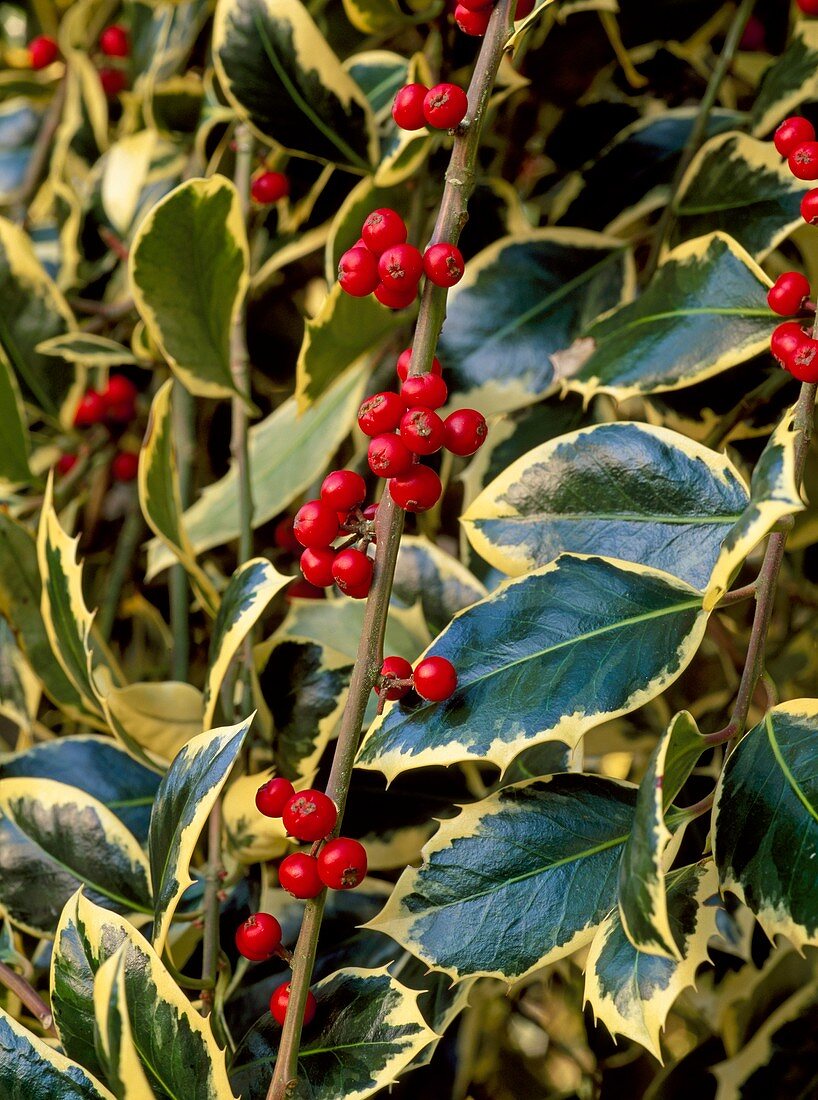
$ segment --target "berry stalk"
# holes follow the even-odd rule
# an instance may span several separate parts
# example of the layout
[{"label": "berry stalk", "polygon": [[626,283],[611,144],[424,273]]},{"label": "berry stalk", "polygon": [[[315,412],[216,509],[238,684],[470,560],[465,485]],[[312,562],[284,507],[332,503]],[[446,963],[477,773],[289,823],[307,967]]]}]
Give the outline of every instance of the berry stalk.
[{"label": "berry stalk", "polygon": [[[326,792],[337,805],[340,823],[344,810],[367,702],[375,685],[383,658],[383,644],[394,572],[403,526],[403,512],[385,491],[376,514],[376,554],[373,580],[366,606],[360,641]],[[468,217],[467,204],[475,185],[477,153],[486,110],[509,33],[514,0],[499,0],[493,11],[468,89],[468,127],[456,136],[439,211],[430,243],[456,243]],[[287,1012],[274,1072],[266,1100],[285,1100],[297,1076],[297,1063],[302,1024],[307,1003],[326,894],[323,890],[316,898],[307,901],[299,937],[294,951]],[[424,374],[432,370],[436,347],[446,312],[447,289],[427,280],[422,297],[407,376]]]}]

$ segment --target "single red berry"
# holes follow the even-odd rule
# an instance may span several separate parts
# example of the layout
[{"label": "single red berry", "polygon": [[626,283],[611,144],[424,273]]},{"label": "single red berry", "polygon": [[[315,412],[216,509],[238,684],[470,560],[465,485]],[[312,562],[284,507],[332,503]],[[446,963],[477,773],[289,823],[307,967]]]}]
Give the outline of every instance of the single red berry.
[{"label": "single red berry", "polygon": [[105,401],[101,394],[93,390],[88,390],[83,396],[78,405],[75,413],[74,422],[75,427],[84,427],[99,423],[104,419],[107,410]]},{"label": "single red berry", "polygon": [[364,846],[356,840],[345,837],[339,837],[328,842],[321,850],[318,856],[318,872],[322,882],[328,887],[335,890],[353,889],[361,883],[367,873],[367,855]]},{"label": "single red berry", "polygon": [[389,309],[397,310],[409,308],[416,301],[418,283],[413,283],[406,286],[398,284],[379,282],[374,291],[375,299]]},{"label": "single red berry", "polygon": [[413,454],[422,455],[430,455],[440,450],[443,445],[445,432],[443,420],[433,411],[425,407],[418,406],[408,410],[401,421],[400,430],[400,437]]},{"label": "single red berry", "polygon": [[278,872],[279,882],[282,888],[296,898],[303,900],[314,898],[321,892],[324,887],[318,873],[318,863],[314,857],[302,852],[295,852],[285,857],[279,865]]},{"label": "single red berry", "polygon": [[100,49],[103,54],[110,57],[126,58],[130,53],[129,37],[126,28],[119,24],[114,24],[105,28],[100,35],[99,42]]},{"label": "single red berry", "polygon": [[453,412],[444,420],[444,446],[453,454],[464,457],[474,454],[482,445],[488,433],[487,425],[484,417],[478,411],[471,409],[461,409]]},{"label": "single red berry", "polygon": [[270,958],[281,945],[282,930],[278,920],[270,914],[260,912],[252,915],[243,922],[236,931],[235,940],[236,946],[240,954],[251,961],[264,961]]},{"label": "single red berry", "polygon": [[377,257],[367,248],[357,246],[343,253],[339,262],[339,282],[343,290],[348,294],[355,297],[364,297],[372,293],[376,288],[379,282],[378,265]]},{"label": "single red berry", "polygon": [[783,316],[791,316],[799,312],[810,293],[810,285],[808,279],[800,272],[787,272],[778,277],[768,292],[767,297],[768,304],[773,311]]},{"label": "single red berry", "polygon": [[373,437],[368,448],[368,461],[370,468],[375,475],[382,478],[393,478],[408,471],[412,463],[412,453],[398,435],[387,433]]},{"label": "single red berry", "polygon": [[800,205],[800,211],[803,218],[807,223],[813,225],[818,224],[818,188],[814,188],[806,192],[802,198]]},{"label": "single red berry", "polygon": [[347,512],[363,502],[366,496],[366,483],[361,475],[354,471],[348,470],[336,470],[329,473],[322,483],[320,492],[322,501],[337,510]]},{"label": "single red berry", "polygon": [[426,123],[423,111],[423,101],[428,90],[425,85],[418,83],[413,83],[404,86],[397,92],[392,108],[392,116],[396,124],[401,128],[408,131],[413,131],[424,128]]},{"label": "single red berry", "polygon": [[378,263],[378,273],[381,281],[388,285],[407,289],[416,287],[423,273],[424,268],[423,259],[419,250],[412,245],[404,243],[390,247],[381,254]]},{"label": "single red berry", "polygon": [[[356,598],[361,598],[368,594],[373,574],[373,562],[363,551],[353,548],[348,548],[339,552],[336,556],[332,572],[336,583],[341,591]],[[362,592],[360,596],[355,595]]]},{"label": "single red berry", "polygon": [[799,346],[806,337],[806,335],[798,322],[790,321],[777,326],[772,335],[770,345],[771,352],[782,367],[789,370],[789,365]]},{"label": "single red berry", "polygon": [[290,194],[290,184],[286,175],[280,172],[272,171],[263,171],[252,180],[251,187],[251,198],[260,205],[273,205]]},{"label": "single red berry", "polygon": [[295,793],[293,785],[289,780],[283,777],[274,777],[260,786],[256,792],[255,801],[256,806],[260,813],[267,817],[274,818],[280,818],[285,804]]},{"label": "single red berry", "polygon": [[534,9],[536,0],[518,0],[518,1],[515,11],[514,20],[519,21],[527,17]]},{"label": "single red berry", "polygon": [[[380,677],[384,679],[409,680],[412,676],[412,668],[410,663],[402,657],[396,656],[385,657],[380,669]],[[402,698],[411,688],[407,686],[390,686],[385,692],[385,698],[389,700],[396,700]],[[381,684],[376,682],[375,687],[376,693],[380,694]]]},{"label": "single red berry", "polygon": [[816,135],[814,127],[806,118],[799,116],[793,116],[784,120],[775,131],[773,138],[774,146],[781,156],[787,157],[801,144],[815,140]]},{"label": "single red berry", "polygon": [[110,99],[116,98],[127,86],[126,74],[121,70],[114,68],[105,67],[99,69],[98,75],[105,95]]},{"label": "single red berry", "polygon": [[322,588],[330,587],[334,584],[333,569],[336,555],[336,551],[329,547],[317,546],[304,549],[300,557],[300,569],[305,579],[312,585]]},{"label": "single red berry", "polygon": [[293,531],[296,538],[303,547],[328,547],[337,536],[339,526],[336,511],[320,500],[313,500],[306,503],[299,509],[294,518]]},{"label": "single red berry", "polygon": [[805,14],[810,15],[818,15],[818,0],[796,0],[798,8]]},{"label": "single red berry", "polygon": [[414,671],[414,680],[415,690],[421,697],[430,701],[442,701],[448,699],[454,692],[457,685],[457,674],[453,665],[446,658],[431,656],[420,661]]},{"label": "single red berry", "polygon": [[38,70],[45,68],[54,62],[59,57],[59,48],[57,42],[49,36],[42,35],[32,39],[28,46],[29,61],[32,68]]},{"label": "single red berry", "polygon": [[133,481],[138,476],[139,458],[136,453],[124,451],[120,451],[114,455],[111,464],[111,473],[114,480],[125,482]]},{"label": "single red berry", "polygon": [[284,516],[276,525],[274,531],[274,543],[281,549],[291,554],[300,554],[302,549],[301,545],[295,537],[293,528],[294,524],[294,516]]},{"label": "single red berry", "polygon": [[297,599],[310,599],[321,600],[326,598],[326,594],[323,588],[317,587],[311,584],[303,578],[299,578],[289,584],[285,590],[285,598],[288,602]]},{"label": "single red berry", "polygon": [[134,404],[137,394],[137,387],[127,376],[119,374],[114,374],[109,377],[106,387],[102,392],[102,397],[108,405]]},{"label": "single red berry", "polygon": [[363,513],[364,519],[374,521],[377,515],[378,509],[378,503],[373,503],[363,509]]},{"label": "single red berry", "polygon": [[818,379],[818,340],[805,335],[796,348],[794,353],[785,367],[798,381],[809,383],[815,383]]},{"label": "single red berry", "polygon": [[285,805],[282,814],[283,824],[288,834],[301,841],[310,842],[321,840],[332,832],[337,822],[337,808],[330,798],[322,792],[312,789],[307,789],[292,796]]},{"label": "single red berry", "polygon": [[[412,351],[411,347],[404,350],[399,357],[397,363],[397,373],[401,383],[407,380],[411,361]],[[442,375],[442,366],[438,358],[434,356],[429,372],[434,375]]]},{"label": "single red berry", "polygon": [[471,11],[458,3],[454,11],[454,18],[459,29],[469,36],[483,37],[487,30],[493,9],[489,7],[476,11]]},{"label": "single red berry", "polygon": [[431,88],[424,97],[423,108],[424,117],[429,126],[436,129],[447,130],[455,129],[466,116],[468,109],[468,100],[466,92],[460,87],[451,83],[441,83]]},{"label": "single red berry", "polygon": [[389,482],[389,491],[394,502],[406,511],[414,513],[424,512],[433,507],[440,497],[442,490],[441,482],[435,471],[424,465],[414,464],[409,471],[394,478]]},{"label": "single red berry", "polygon": [[456,246],[450,243],[441,242],[430,246],[423,255],[423,266],[425,274],[435,285],[443,287],[450,287],[456,284],[462,278],[465,266],[462,254]]},{"label": "single red berry", "polygon": [[[286,1017],[290,994],[290,983],[283,983],[273,992],[270,1002],[270,1011],[275,1021],[283,1027]],[[317,1005],[314,995],[308,991],[303,1020],[303,1026],[309,1025],[315,1017]]]},{"label": "single red berry", "polygon": [[407,408],[405,400],[399,395],[390,391],[385,391],[370,396],[364,400],[359,409],[357,419],[359,427],[367,435],[372,436],[395,430],[399,425],[402,417]]},{"label": "single red berry", "polygon": [[460,6],[471,12],[491,10],[493,6],[494,0],[460,0],[459,6]]},{"label": "single red berry", "polygon": [[63,476],[70,472],[76,464],[78,460],[78,455],[70,453],[65,453],[60,456],[56,464],[56,468],[59,475]]},{"label": "single red berry", "polygon": [[788,156],[788,165],[793,175],[802,180],[818,180],[818,141],[807,141],[797,146]]},{"label": "single red berry", "polygon": [[438,374],[431,373],[409,377],[402,385],[400,396],[411,406],[421,406],[432,409],[439,408],[445,404],[448,396],[448,389],[442,378]]},{"label": "single red berry", "polygon": [[380,208],[370,213],[363,224],[361,236],[367,247],[378,256],[388,248],[406,241],[408,233],[407,228],[403,220],[397,212],[388,208]]},{"label": "single red berry", "polygon": [[755,15],[751,15],[748,20],[741,38],[739,45],[739,49],[751,52],[763,51],[766,47],[766,28],[762,20]]}]

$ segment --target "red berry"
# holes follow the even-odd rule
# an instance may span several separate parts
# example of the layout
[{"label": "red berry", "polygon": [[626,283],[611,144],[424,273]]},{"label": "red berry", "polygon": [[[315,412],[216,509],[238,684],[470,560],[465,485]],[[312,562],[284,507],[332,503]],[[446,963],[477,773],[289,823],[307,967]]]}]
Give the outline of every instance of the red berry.
[{"label": "red berry", "polygon": [[264,961],[270,958],[281,945],[282,930],[278,920],[270,914],[260,912],[252,915],[243,922],[236,931],[235,940],[236,946],[241,955],[252,961]]},{"label": "red berry", "polygon": [[294,516],[284,516],[276,525],[274,531],[274,542],[279,548],[292,554],[300,554],[302,547],[295,537],[293,529],[294,523]]},{"label": "red berry", "polygon": [[800,206],[800,211],[803,218],[807,223],[813,225],[818,224],[818,188],[806,192],[802,198]]},{"label": "red berry", "polygon": [[371,584],[373,573],[373,562],[363,551],[353,548],[348,548],[339,552],[336,556],[332,571],[336,583],[342,592],[355,598],[362,598],[367,595]]},{"label": "red berry", "polygon": [[333,831],[337,822],[337,808],[324,792],[308,789],[297,793],[288,800],[282,812],[283,823],[288,834],[301,841],[312,842],[323,839]]},{"label": "red berry", "polygon": [[286,175],[280,172],[270,171],[264,171],[254,178],[251,185],[251,195],[254,201],[261,205],[273,205],[290,194],[290,184]]},{"label": "red berry", "polygon": [[67,453],[61,455],[57,461],[56,468],[59,475],[64,475],[70,472],[76,464],[78,460],[78,456],[75,454]]},{"label": "red berry", "polygon": [[515,11],[514,20],[519,21],[527,17],[534,9],[536,0],[518,0],[518,1]]},{"label": "red berry", "polygon": [[369,214],[362,227],[362,238],[369,249],[378,256],[388,248],[406,241],[408,233],[407,228],[402,218],[394,210],[387,208],[380,208]]},{"label": "red berry", "polygon": [[[283,983],[273,992],[270,1002],[270,1010],[274,1019],[283,1027],[285,1021],[290,994],[290,983]],[[308,991],[303,1020],[303,1025],[307,1026],[311,1023],[315,1016],[317,1008],[317,1003],[313,994]]]},{"label": "red berry", "polygon": [[256,792],[255,803],[258,810],[266,817],[277,818],[281,817],[285,803],[295,794],[294,786],[289,780],[283,777],[275,777],[262,784]]},{"label": "red berry", "polygon": [[374,503],[367,506],[363,511],[364,519],[374,521],[378,511],[378,503]]},{"label": "red berry", "polygon": [[318,546],[304,549],[300,558],[300,568],[304,577],[310,584],[320,588],[330,587],[334,584],[333,569],[336,555],[336,551],[329,547]]},{"label": "red berry", "polygon": [[493,0],[460,0],[459,6],[471,12],[491,10],[493,6]]},{"label": "red berry", "polygon": [[104,419],[106,412],[106,404],[102,395],[93,390],[88,390],[81,399],[75,412],[74,423],[75,427],[84,427],[99,423]]},{"label": "red berry", "polygon": [[107,56],[123,58],[128,56],[130,51],[128,31],[121,24],[113,24],[103,30],[99,39],[100,51]]},{"label": "red berry", "polygon": [[376,288],[379,282],[378,266],[377,257],[365,247],[355,247],[342,254],[339,263],[339,283],[344,291],[354,297],[364,297],[372,293]]},{"label": "red berry", "polygon": [[[397,363],[397,373],[401,383],[407,380],[411,361],[412,351],[411,347],[404,350],[399,357]],[[429,372],[434,375],[442,375],[442,365],[436,356],[432,362]]]},{"label": "red berry", "polygon": [[442,378],[438,374],[430,373],[410,377],[402,384],[400,396],[409,404],[413,406],[421,406],[432,409],[439,408],[445,404],[448,396],[448,389]]},{"label": "red berry", "polygon": [[323,588],[316,587],[304,579],[299,578],[288,585],[285,591],[285,599],[289,601],[297,599],[315,599],[320,600],[325,598],[326,594]]},{"label": "red berry", "polygon": [[806,118],[799,116],[794,116],[786,119],[779,125],[774,134],[773,139],[776,150],[783,156],[789,156],[797,147],[805,142],[814,141],[816,134],[813,126]]},{"label": "red berry", "polygon": [[408,471],[412,463],[412,453],[398,435],[392,434],[384,434],[373,437],[368,448],[368,460],[370,468],[375,475],[382,478],[393,478]]},{"label": "red berry", "polygon": [[282,888],[296,898],[303,900],[314,898],[322,891],[323,885],[318,873],[318,864],[315,858],[303,852],[295,852],[285,857],[281,862],[278,869],[279,882]]},{"label": "red berry", "polygon": [[412,305],[417,296],[417,284],[413,283],[407,286],[397,285],[390,283],[379,282],[374,292],[375,299],[383,305],[394,310],[405,309]]},{"label": "red berry", "polygon": [[28,46],[29,61],[32,68],[38,70],[45,68],[54,62],[59,55],[59,48],[57,42],[49,36],[43,35],[33,38]]},{"label": "red berry", "polygon": [[125,74],[122,70],[113,68],[106,67],[100,69],[98,74],[102,88],[107,98],[112,99],[118,96],[127,87],[127,82]]},{"label": "red berry", "polygon": [[415,690],[421,697],[430,701],[442,701],[448,699],[453,693],[457,685],[457,674],[453,665],[446,658],[431,656],[420,661],[414,672],[414,680]]},{"label": "red berry", "polygon": [[450,287],[456,284],[462,278],[465,266],[462,254],[456,246],[450,243],[442,242],[429,247],[423,255],[423,266],[426,276],[436,285],[442,287]]},{"label": "red berry", "polygon": [[362,476],[354,471],[348,470],[336,470],[327,475],[321,486],[321,498],[324,503],[337,510],[347,512],[362,503],[366,496],[366,484]]},{"label": "red berry", "polygon": [[106,387],[102,392],[102,397],[108,405],[134,404],[137,394],[137,387],[126,375],[114,374],[109,377]]},{"label": "red berry", "polygon": [[768,292],[767,299],[770,308],[775,312],[783,316],[791,316],[799,312],[810,293],[810,285],[808,279],[802,274],[798,272],[787,272],[778,277]]},{"label": "red berry", "polygon": [[798,8],[805,14],[810,15],[818,15],[818,0],[796,0]]},{"label": "red berry", "polygon": [[384,391],[368,397],[359,408],[357,420],[360,428],[366,435],[372,436],[396,430],[407,407],[403,397],[391,391]]},{"label": "red berry", "polygon": [[464,457],[474,454],[482,445],[488,433],[487,425],[484,417],[478,411],[471,409],[461,409],[453,412],[444,420],[444,446],[453,454]]},{"label": "red berry", "polygon": [[490,7],[476,11],[471,11],[458,3],[454,11],[454,18],[459,29],[469,36],[480,37],[484,36],[488,27],[492,11]]},{"label": "red berry", "polygon": [[137,453],[121,451],[114,455],[111,464],[111,473],[114,480],[126,482],[132,481],[138,476],[139,458]]},{"label": "red berry", "polygon": [[367,855],[364,846],[356,840],[345,837],[339,837],[330,841],[323,847],[318,856],[318,872],[324,885],[335,890],[345,890],[357,887],[366,875],[367,867]]},{"label": "red berry", "polygon": [[400,427],[400,437],[413,454],[422,455],[431,455],[442,448],[445,434],[444,423],[433,410],[419,406],[409,409],[402,419]]},{"label": "red berry", "polygon": [[390,247],[381,254],[378,263],[378,273],[381,281],[388,285],[407,289],[416,287],[423,273],[424,268],[423,259],[418,249],[411,245],[405,243]]},{"label": "red berry", "polygon": [[748,20],[741,38],[738,49],[754,52],[761,51],[766,48],[766,29],[764,23],[756,15],[751,15]]},{"label": "red berry", "polygon": [[[412,668],[410,663],[402,657],[396,656],[385,657],[380,670],[380,678],[393,678],[399,680],[409,680],[412,676]],[[385,698],[389,700],[396,700],[401,698],[411,689],[407,686],[393,686],[386,689]],[[381,688],[380,683],[375,683],[375,692],[380,694]]]},{"label": "red berry", "polygon": [[392,108],[392,116],[396,124],[401,128],[408,131],[414,131],[423,128],[426,124],[423,109],[423,101],[428,90],[425,85],[418,83],[413,83],[404,86],[397,92]]},{"label": "red berry", "polygon": [[390,495],[398,506],[409,512],[418,513],[426,511],[434,505],[440,497],[442,489],[439,477],[431,468],[416,463],[408,472],[393,478],[389,484]]},{"label": "red berry", "polygon": [[777,326],[772,335],[770,345],[771,352],[783,368],[789,369],[789,365],[799,346],[806,336],[799,323],[792,321]]},{"label": "red berry", "polygon": [[455,129],[465,117],[468,110],[468,100],[466,92],[459,86],[449,83],[441,83],[431,88],[424,97],[423,108],[424,117],[429,126],[436,129],[447,130]]},{"label": "red berry", "polygon": [[788,165],[793,175],[802,180],[813,180],[818,179],[818,141],[807,141],[797,146],[788,156]]},{"label": "red berry", "polygon": [[805,335],[796,348],[788,363],[784,366],[799,382],[814,383],[818,381],[818,340]]},{"label": "red berry", "polygon": [[304,504],[295,515],[293,527],[294,534],[299,543],[305,547],[327,547],[337,537],[339,526],[336,511],[320,500],[313,500]]}]

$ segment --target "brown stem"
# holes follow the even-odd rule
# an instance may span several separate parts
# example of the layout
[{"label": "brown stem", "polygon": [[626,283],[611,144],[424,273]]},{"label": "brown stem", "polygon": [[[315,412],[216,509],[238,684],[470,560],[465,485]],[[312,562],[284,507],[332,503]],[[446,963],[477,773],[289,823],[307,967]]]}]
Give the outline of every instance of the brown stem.
[{"label": "brown stem", "polygon": [[726,592],[722,597],[716,606],[719,608],[729,606],[753,597],[756,595],[757,587],[757,582],[754,581],[742,587]]},{"label": "brown stem", "polygon": [[[395,506],[388,491],[383,496],[375,518],[376,552],[373,582],[366,606],[359,645],[326,792],[339,808],[338,822],[342,819],[366,708],[381,665],[391,589],[404,519],[403,511]],[[477,154],[487,106],[511,26],[512,0],[499,0],[493,11],[468,89],[468,129],[456,137],[445,181],[444,192],[430,243],[445,241],[456,243],[468,216],[467,203],[475,185]],[[267,1100],[285,1100],[295,1087],[302,1022],[314,963],[325,900],[325,892],[307,903],[298,940],[294,951],[288,1010]],[[447,291],[426,281],[414,337],[410,376],[429,372],[445,316]]]},{"label": "brown stem", "polygon": [[6,964],[0,961],[0,982],[21,1001],[38,1020],[46,1033],[57,1038],[57,1033],[53,1021],[53,1016],[51,1010],[29,983]]},{"label": "brown stem", "polygon": [[[219,945],[219,895],[221,884],[221,804],[218,798],[208,818],[208,861],[206,866],[203,905],[204,914],[202,950],[202,978],[215,984],[216,980]],[[211,1007],[211,999],[203,995],[202,1002],[203,1015],[208,1015]]]}]

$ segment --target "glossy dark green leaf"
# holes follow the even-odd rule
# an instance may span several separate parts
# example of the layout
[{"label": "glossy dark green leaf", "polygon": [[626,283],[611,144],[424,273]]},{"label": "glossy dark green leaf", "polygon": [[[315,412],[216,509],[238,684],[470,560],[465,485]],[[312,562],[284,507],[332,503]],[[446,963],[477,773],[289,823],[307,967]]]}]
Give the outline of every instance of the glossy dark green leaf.
[{"label": "glossy dark green leaf", "polygon": [[382,913],[370,926],[391,936],[419,958],[457,980],[474,975],[493,975],[512,982],[590,942],[596,928],[615,904],[618,859],[631,827],[636,790],[628,785],[591,775],[561,774],[540,782],[510,786],[464,809],[458,817],[444,823],[425,848],[422,865],[404,872]]},{"label": "glossy dark green leaf", "polygon": [[770,938],[782,933],[798,948],[818,944],[818,887],[814,863],[818,846],[818,700],[802,699],[778,705],[766,714],[765,719],[745,736],[728,759],[719,781],[715,810],[714,852],[722,886],[738,895],[749,906]]},{"label": "glossy dark green leaf", "polygon": [[94,1002],[96,1024],[95,1039],[97,1053],[105,1069],[105,1078],[111,1086],[119,1100],[150,1100],[155,1095],[149,1084],[137,1049],[134,1043],[128,1010],[125,967],[128,946],[124,945],[101,966],[95,977]]},{"label": "glossy dark green leaf", "polygon": [[207,0],[187,0],[167,8],[158,7],[148,2],[138,2],[133,5],[129,26],[131,41],[131,60],[135,73],[150,73],[151,81],[163,81],[182,69],[203,25],[210,14],[210,5]]},{"label": "glossy dark green leaf", "polygon": [[378,769],[390,778],[407,768],[477,759],[505,767],[524,747],[552,739],[574,745],[590,727],[634,709],[661,693],[682,672],[699,645],[706,621],[701,596],[682,582],[661,572],[601,558],[563,555],[552,564],[500,586],[489,597],[460,613],[426,652],[452,660],[458,672],[458,687],[447,702],[415,706],[391,703],[371,727],[359,752],[358,765]]},{"label": "glossy dark green leaf", "polygon": [[501,783],[504,786],[528,780],[541,778],[559,772],[577,770],[574,761],[576,753],[567,745],[558,741],[550,741],[532,747],[521,752],[508,766],[502,774]]},{"label": "glossy dark green leaf", "polygon": [[401,539],[393,585],[393,597],[409,608],[419,602],[426,620],[431,630],[438,632],[446,626],[457,612],[485,597],[487,589],[457,560],[429,540],[412,536],[405,536]]},{"label": "glossy dark green leaf", "polygon": [[467,535],[477,553],[506,574],[518,575],[551,561],[561,552],[605,554],[664,570],[698,588],[707,586],[722,541],[749,503],[747,491],[730,459],[667,430],[629,422],[616,422],[579,430],[535,448],[504,470],[469,506],[462,518]]},{"label": "glossy dark green leaf", "polygon": [[786,48],[766,70],[751,109],[752,132],[761,137],[767,136],[775,126],[787,116],[796,113],[796,108],[805,101],[816,98],[818,94],[818,23],[807,17],[796,22],[792,28],[792,35]]},{"label": "glossy dark green leaf", "polygon": [[575,338],[600,315],[633,297],[633,259],[622,242],[583,230],[546,229],[532,232],[529,239],[510,237],[499,240],[470,261],[462,281],[450,292],[440,346],[440,357],[446,368],[452,390],[485,413],[507,411],[534,403],[554,388],[554,371],[550,356],[569,347]]},{"label": "glossy dark green leaf", "polygon": [[306,9],[298,0],[219,0],[214,31],[214,57],[221,86],[235,108],[260,135],[294,151],[326,161],[365,169],[377,159],[377,143],[372,112],[364,94],[345,70]]},{"label": "glossy dark green leaf", "polygon": [[31,473],[28,462],[29,448],[29,439],[25,414],[22,398],[15,374],[1,347],[0,350],[0,421],[3,425],[3,446],[0,450],[0,481],[15,483],[31,481]]},{"label": "glossy dark green leaf", "polygon": [[767,277],[744,250],[721,232],[678,245],[666,258],[640,297],[586,328],[579,343],[558,358],[556,373],[570,389],[587,397],[599,393],[609,393],[619,401],[631,396],[683,388],[712,377],[767,350],[776,318],[766,305]]},{"label": "glossy dark green leaf", "polygon": [[0,1007],[0,1089],[4,1100],[96,1100],[115,1100],[111,1093],[80,1066],[56,1051],[31,1033]]},{"label": "glossy dark green leaf", "polygon": [[[362,601],[353,601],[341,596],[323,600],[297,599],[291,600],[289,612],[279,632],[282,636],[311,640],[346,656],[350,663],[354,662],[363,624],[364,606]],[[384,652],[403,657],[413,663],[429,642],[430,637],[419,608],[409,610],[394,607],[387,622]]]},{"label": "glossy dark green leaf", "polygon": [[[408,80],[409,62],[402,55],[386,50],[371,50],[354,54],[348,59],[345,68],[367,98],[374,113],[377,114],[390,106],[396,93]],[[392,0],[375,0],[375,4],[386,4],[400,20],[400,14],[397,8],[392,7]]]},{"label": "glossy dark green leaf", "polygon": [[[392,1082],[411,1061],[435,1037],[417,1006],[417,994],[390,977],[386,970],[365,970],[356,968],[339,971],[315,987],[318,1009],[315,1024],[306,1029],[298,1057],[299,1082],[292,1094],[294,1100],[362,1100]],[[233,1059],[230,1079],[245,1100],[264,1100],[273,1071],[281,1030],[268,1014],[244,1037]]]}]

